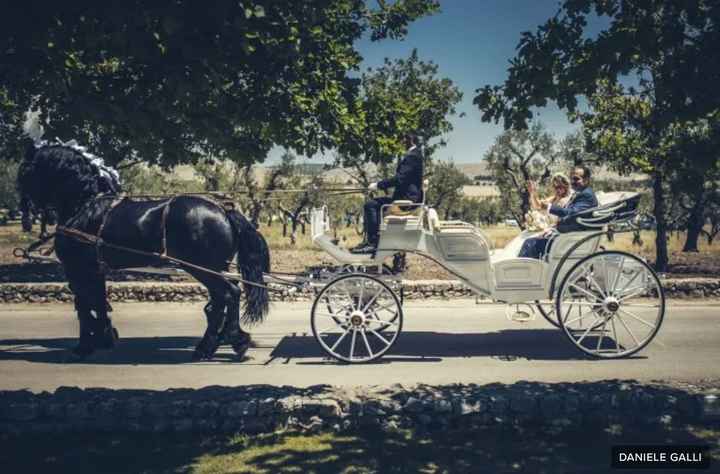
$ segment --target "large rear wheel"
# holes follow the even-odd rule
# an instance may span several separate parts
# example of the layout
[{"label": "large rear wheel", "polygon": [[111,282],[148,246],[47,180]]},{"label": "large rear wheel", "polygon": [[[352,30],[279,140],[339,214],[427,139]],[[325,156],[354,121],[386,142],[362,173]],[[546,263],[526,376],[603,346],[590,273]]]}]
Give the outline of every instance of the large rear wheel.
[{"label": "large rear wheel", "polygon": [[665,300],[664,291],[657,275],[645,261],[631,254],[615,251],[603,251],[586,257],[576,263],[565,277],[558,291],[555,310],[562,328],[569,340],[582,352],[598,358],[618,358],[630,356],[647,346],[658,332],[663,320],[665,311]]}]

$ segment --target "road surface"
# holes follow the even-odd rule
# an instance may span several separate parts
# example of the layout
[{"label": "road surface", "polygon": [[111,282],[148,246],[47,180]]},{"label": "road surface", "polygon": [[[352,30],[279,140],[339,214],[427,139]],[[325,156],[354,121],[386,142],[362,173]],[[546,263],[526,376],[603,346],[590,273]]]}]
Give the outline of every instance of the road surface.
[{"label": "road surface", "polygon": [[671,301],[661,330],[652,344],[631,359],[598,361],[585,358],[561,333],[542,319],[523,324],[507,321],[502,304],[475,304],[472,300],[407,302],[403,332],[391,352],[377,363],[349,366],[326,360],[310,331],[308,302],[274,304],[267,322],[251,330],[256,346],[250,349],[244,361],[237,361],[229,347],[221,347],[214,362],[190,362],[191,354],[206,326],[201,304],[147,303],[115,304],[114,323],[121,335],[119,346],[112,351],[101,351],[82,363],[65,364],[67,351],[76,344],[77,324],[71,304],[6,305],[0,308],[0,389],[53,390],[60,386],[161,389],[176,387],[259,384],[306,386],[320,384],[347,386],[429,383],[433,384],[511,382],[522,380],[551,382],[614,379],[658,380],[690,382],[702,379],[720,379],[720,305],[716,302],[697,302]]}]

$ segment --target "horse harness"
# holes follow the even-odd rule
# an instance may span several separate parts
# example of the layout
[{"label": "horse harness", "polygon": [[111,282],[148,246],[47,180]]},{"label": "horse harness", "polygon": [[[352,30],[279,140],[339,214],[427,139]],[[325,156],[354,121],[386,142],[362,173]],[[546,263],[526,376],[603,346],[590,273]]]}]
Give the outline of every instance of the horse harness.
[{"label": "horse harness", "polygon": [[[179,196],[174,196],[165,203],[161,216],[161,230],[162,236],[160,252],[149,252],[107,242],[102,237],[103,230],[107,224],[112,213],[116,206],[129,197],[122,196],[114,198],[104,217],[96,234],[87,233],[74,228],[61,225],[57,225],[55,234],[61,234],[72,238],[81,242],[95,246],[98,264],[102,272],[106,272],[111,269],[102,257],[102,248],[105,247],[171,262],[178,265],[184,266],[215,275],[228,281],[228,276],[222,273],[211,270],[171,256],[167,254],[167,233],[166,224],[171,203]],[[234,203],[225,203],[221,204],[213,200],[202,197],[208,201],[217,205],[221,208],[226,210],[234,208]],[[267,287],[241,278],[233,278],[233,279],[249,285],[266,288]],[[83,208],[76,216],[85,209]]]}]

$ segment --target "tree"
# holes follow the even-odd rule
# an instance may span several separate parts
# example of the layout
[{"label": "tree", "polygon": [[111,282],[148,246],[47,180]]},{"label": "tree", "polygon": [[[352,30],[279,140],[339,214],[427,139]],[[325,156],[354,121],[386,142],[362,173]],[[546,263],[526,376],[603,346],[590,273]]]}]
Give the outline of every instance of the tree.
[{"label": "tree", "polygon": [[297,158],[291,152],[285,152],[282,157],[280,164],[269,169],[267,174],[264,177],[264,182],[260,186],[255,177],[255,167],[250,163],[245,164],[241,171],[241,182],[244,187],[245,195],[248,205],[246,209],[251,222],[258,228],[260,213],[273,198],[273,193],[277,190],[287,186],[287,180],[293,176],[296,172],[295,159]]},{"label": "tree", "polygon": [[301,192],[290,192],[280,198],[277,204],[277,208],[281,213],[283,217],[283,236],[287,236],[287,228],[288,220],[290,221],[291,229],[290,239],[293,246],[296,242],[297,229],[300,225],[302,234],[306,232],[305,226],[308,221],[307,217],[310,205],[319,203],[322,196],[323,179],[321,174],[313,176],[308,180],[299,175],[295,175],[288,182],[288,186],[294,190],[304,190]]},{"label": "tree", "polygon": [[356,70],[362,59],[353,43],[369,31],[372,40],[403,37],[410,22],[439,10],[436,0],[378,1],[376,8],[361,0],[274,0],[193,2],[188,0],[170,1],[99,2],[82,0],[65,3],[32,0],[5,5],[0,20],[0,117],[0,136],[6,137],[16,130],[19,115],[30,109],[39,110],[48,137],[75,138],[112,165],[130,157],[168,166],[210,155],[239,162],[261,161],[274,143],[310,156],[319,150],[335,147],[347,126],[353,122],[358,80],[348,74]]},{"label": "tree", "polygon": [[681,167],[676,167],[669,172],[670,184],[674,196],[678,197],[677,201],[687,217],[687,234],[683,252],[698,252],[698,240],[703,231],[707,217],[706,208],[710,203],[717,192],[720,175],[720,161],[718,157],[720,153],[720,109],[706,118],[690,123],[679,124],[670,129],[677,151],[678,156],[675,161],[680,162]]},{"label": "tree", "polygon": [[[610,105],[602,110],[611,116],[606,120],[594,113],[598,123],[608,123],[610,129],[621,135],[607,142],[594,142],[599,155],[612,166],[642,170],[652,175],[657,226],[656,243],[656,269],[666,271],[668,262],[664,217],[665,203],[664,188],[668,170],[676,166],[679,154],[672,139],[673,132],[705,119],[720,108],[720,96],[715,92],[720,74],[720,53],[715,46],[720,36],[720,4],[713,0],[563,0],[557,14],[534,32],[523,33],[516,58],[511,61],[508,78],[502,86],[484,86],[473,101],[483,112],[483,121],[503,120],[506,128],[524,128],[533,115],[535,107],[545,107],[550,99],[576,117],[580,97],[590,98],[596,96],[595,104],[602,103],[604,95],[609,102],[624,105],[625,118],[620,118]],[[585,30],[589,17],[594,15],[607,19],[609,26],[595,37],[590,37]],[[629,76],[636,86],[624,88],[619,85],[619,80]],[[589,134],[612,139],[610,130],[606,134],[597,128]],[[644,151],[639,155],[632,156],[619,152],[624,148]],[[630,109],[634,103],[640,110]]]},{"label": "tree", "polygon": [[444,162],[440,161],[432,164],[429,170],[430,177],[427,191],[426,203],[435,208],[438,212],[443,214],[445,219],[450,219],[453,211],[458,212],[462,198],[463,185],[471,184],[471,180],[461,171],[456,167],[453,161]]},{"label": "tree", "polygon": [[[426,158],[431,157],[436,148],[445,144],[441,137],[453,129],[449,117],[455,114],[455,107],[463,95],[450,79],[437,77],[438,65],[422,61],[414,49],[409,58],[392,61],[386,59],[384,65],[374,70],[369,68],[360,78],[360,96],[354,106],[358,116],[350,124],[338,149],[336,164],[350,169],[356,182],[365,187],[372,181],[370,171],[389,167],[394,158],[405,151],[404,136],[408,133],[417,134],[424,142],[424,151]],[[437,143],[430,143],[435,138],[441,138]],[[379,168],[371,168],[368,164],[375,164]]]},{"label": "tree", "polygon": [[525,216],[530,209],[530,195],[527,188],[527,183],[531,180],[544,184],[550,176],[552,168],[558,159],[559,155],[555,139],[545,129],[541,123],[535,122],[526,130],[508,130],[496,138],[495,142],[485,156],[490,168],[495,176],[497,186],[500,190],[502,203],[511,213],[523,230],[526,224]]}]

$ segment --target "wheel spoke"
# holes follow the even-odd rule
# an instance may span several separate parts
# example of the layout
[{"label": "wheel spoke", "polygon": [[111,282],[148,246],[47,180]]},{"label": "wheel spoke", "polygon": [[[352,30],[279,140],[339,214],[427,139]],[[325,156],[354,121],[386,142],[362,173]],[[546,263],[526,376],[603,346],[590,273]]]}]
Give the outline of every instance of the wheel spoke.
[{"label": "wheel spoke", "polygon": [[637,287],[633,293],[627,294],[617,300],[620,303],[624,302],[624,301],[638,296],[644,293],[647,289],[647,287]]},{"label": "wheel spoke", "polygon": [[574,301],[571,305],[581,306],[598,307],[603,305],[600,303],[595,302],[579,301]]},{"label": "wheel spoke", "polygon": [[605,292],[601,287],[597,281],[589,274],[587,274],[586,277],[590,283],[592,283],[595,287],[600,293],[603,297],[607,296]]},{"label": "wheel spoke", "polygon": [[[581,313],[578,317],[569,321],[565,321],[563,325],[567,326],[576,321],[582,320],[583,316]],[[594,311],[592,311],[592,315],[593,313],[596,317],[596,319],[599,319],[603,317],[601,315]]]},{"label": "wheel spoke", "polygon": [[613,338],[615,342],[616,348],[616,353],[620,353],[620,349],[619,342],[617,335],[616,327],[615,323],[615,319],[614,317],[610,319],[611,323],[611,326],[613,334]]},{"label": "wheel spoke", "polygon": [[365,314],[368,310],[368,309],[384,291],[384,288],[381,287],[369,301],[362,309],[361,311]]},{"label": "wheel spoke", "polygon": [[331,351],[333,351],[337,348],[340,343],[350,331],[352,329],[348,328],[338,339],[333,345],[331,348]]},{"label": "wheel spoke", "polygon": [[397,327],[399,325],[391,321],[387,321],[380,319],[367,319],[366,322],[370,323],[370,322],[379,324],[380,325],[389,325]]},{"label": "wheel spoke", "polygon": [[359,308],[362,303],[364,294],[365,280],[363,279],[361,279],[360,288],[360,292],[358,298],[358,304],[357,309],[359,309]]},{"label": "wheel spoke", "polygon": [[579,290],[588,296],[592,298],[597,301],[601,301],[601,299],[584,289],[578,286],[574,283],[573,282],[570,286],[578,290]]},{"label": "wheel spoke", "polygon": [[[590,324],[590,325],[580,338],[575,342],[579,345],[580,345],[582,341],[589,333],[592,329],[595,321],[594,320],[592,324]],[[596,317],[596,321],[597,320],[601,318]]]},{"label": "wheel spoke", "polygon": [[614,316],[617,318],[625,329],[630,335],[636,345],[636,347],[640,345],[640,343],[632,332],[622,318],[618,315]]},{"label": "wheel spoke", "polygon": [[655,330],[656,326],[650,323],[649,323],[636,315],[626,310],[625,311],[622,307],[618,309],[620,310],[619,311],[635,319],[645,325]]},{"label": "wheel spoke", "polygon": [[[377,314],[378,311],[385,310],[390,310],[395,306],[394,303],[395,302],[392,302],[385,305],[379,306],[375,308],[373,308],[373,313]],[[393,315],[398,313],[394,312],[393,311]]]},{"label": "wheel spoke", "polygon": [[610,293],[612,295],[614,295],[618,282],[619,284],[620,277],[622,274],[623,267],[625,262],[625,258],[624,254],[621,258],[620,264],[616,273],[614,281],[611,288]]},{"label": "wheel spoke", "polygon": [[347,317],[341,314],[337,313],[332,313],[316,312],[315,314],[320,316],[324,316],[335,319],[342,319],[347,320]]},{"label": "wheel spoke", "polygon": [[354,352],[357,334],[357,330],[353,330],[352,333],[351,343],[349,357],[352,360],[354,357]]},{"label": "wheel spoke", "polygon": [[648,304],[630,303],[623,303],[623,307],[635,307],[654,308],[659,308],[660,306],[659,304],[655,305]]},{"label": "wheel spoke", "polygon": [[370,358],[371,356],[371,359],[374,355],[372,351],[368,340],[365,331],[365,330],[363,327],[361,334],[365,345],[368,352]]},{"label": "wheel spoke", "polygon": [[624,285],[622,289],[618,290],[619,294],[625,291],[635,280],[644,270],[645,269],[641,269],[637,271],[636,271],[632,278]]},{"label": "wheel spoke", "polygon": [[382,341],[387,345],[388,345],[391,343],[387,340],[381,335],[376,331],[372,329],[368,328],[368,330]]},{"label": "wheel spoke", "polygon": [[602,341],[604,337],[605,329],[607,325],[608,320],[606,318],[600,329],[600,336],[598,339],[598,343],[595,350],[599,352],[602,344]]}]

